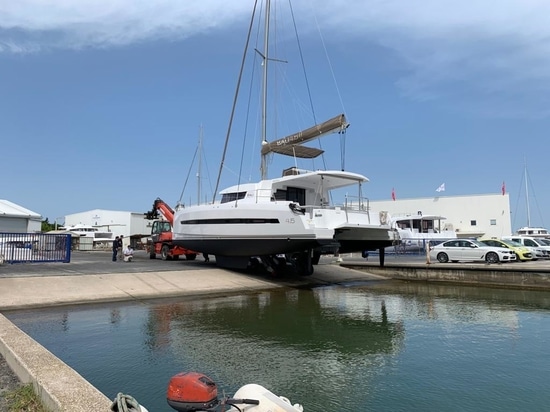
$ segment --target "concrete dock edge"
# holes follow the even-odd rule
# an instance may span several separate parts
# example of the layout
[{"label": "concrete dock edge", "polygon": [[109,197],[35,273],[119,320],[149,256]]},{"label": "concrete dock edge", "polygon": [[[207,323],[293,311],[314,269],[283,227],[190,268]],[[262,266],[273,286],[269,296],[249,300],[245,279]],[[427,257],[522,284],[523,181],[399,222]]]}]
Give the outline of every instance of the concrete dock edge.
[{"label": "concrete dock edge", "polygon": [[4,316],[0,314],[0,352],[12,370],[23,383],[32,383],[36,392],[44,406],[53,412],[77,412],[108,411],[112,402],[102,393],[93,386],[75,371],[30,337],[11,322]]}]

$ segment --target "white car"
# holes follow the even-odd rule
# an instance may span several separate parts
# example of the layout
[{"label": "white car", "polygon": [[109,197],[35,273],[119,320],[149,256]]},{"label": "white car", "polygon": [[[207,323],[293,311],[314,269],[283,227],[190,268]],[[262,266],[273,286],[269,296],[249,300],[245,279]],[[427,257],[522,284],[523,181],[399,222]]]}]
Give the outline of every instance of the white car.
[{"label": "white car", "polygon": [[506,248],[490,246],[484,244],[476,240],[464,239],[456,239],[443,242],[430,248],[430,260],[436,260],[441,263],[464,261],[484,261],[488,263],[494,263],[516,261],[516,254],[511,250]]},{"label": "white car", "polygon": [[503,236],[502,239],[512,240],[532,249],[533,259],[550,259],[550,246],[545,239],[513,235],[515,236]]},{"label": "white car", "polygon": [[0,259],[1,263],[6,262],[23,262],[36,260],[36,255],[35,251],[37,247],[37,241],[20,240],[14,237],[6,241],[0,241]]}]

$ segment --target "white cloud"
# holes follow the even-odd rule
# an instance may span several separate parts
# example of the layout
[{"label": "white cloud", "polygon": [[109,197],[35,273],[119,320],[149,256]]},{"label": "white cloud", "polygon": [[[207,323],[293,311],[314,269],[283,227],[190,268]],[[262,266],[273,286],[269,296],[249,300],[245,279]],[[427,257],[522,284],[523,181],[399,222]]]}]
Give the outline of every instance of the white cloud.
[{"label": "white cloud", "polygon": [[34,51],[41,49],[58,48],[76,49],[86,47],[104,47],[124,45],[146,40],[183,38],[220,26],[229,24],[249,12],[249,6],[243,2],[228,2],[221,0],[184,1],[168,0],[155,0],[138,2],[131,0],[78,0],[18,0],[0,5],[0,50],[15,52]]},{"label": "white cloud", "polygon": [[[528,100],[533,93],[538,95],[540,106],[535,112],[546,117],[546,95],[550,90],[550,3],[546,0],[494,0],[459,2],[448,0],[317,0],[308,4],[302,1],[294,3],[296,15],[303,15],[301,8],[310,13],[306,20],[313,25],[316,20],[323,31],[384,47],[399,57],[403,69],[402,76],[396,83],[408,98],[420,100],[440,99],[449,95],[458,96],[465,91],[477,93],[486,97],[495,96],[488,111],[506,112],[503,101],[507,99]],[[246,22],[251,11],[253,0],[203,0],[199,1],[163,0],[140,1],[130,0],[19,0],[0,3],[0,52],[25,53],[54,48],[113,47],[149,40],[185,38],[202,32],[226,27],[240,20]],[[524,111],[531,111],[532,107],[524,106]],[[317,18],[311,18],[313,9]]]},{"label": "white cloud", "polygon": [[415,2],[347,0],[347,9],[355,11],[347,16],[343,11],[334,23],[356,37],[365,37],[370,41],[392,50],[402,60],[403,69],[410,73],[399,79],[397,84],[408,97],[420,100],[440,99],[452,95],[455,105],[463,95],[483,97],[473,102],[469,99],[463,102],[463,107],[475,112],[489,115],[541,117],[549,114],[547,96],[550,91],[550,3],[544,0],[506,0],[471,2],[460,2],[440,0],[424,0]]}]

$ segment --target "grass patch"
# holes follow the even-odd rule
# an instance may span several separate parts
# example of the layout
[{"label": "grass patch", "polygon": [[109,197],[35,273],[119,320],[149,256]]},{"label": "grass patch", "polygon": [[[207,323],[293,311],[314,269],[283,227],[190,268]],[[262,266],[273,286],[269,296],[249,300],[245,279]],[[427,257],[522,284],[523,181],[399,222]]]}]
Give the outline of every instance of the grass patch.
[{"label": "grass patch", "polygon": [[27,384],[4,394],[8,404],[8,412],[48,412],[34,392],[32,384]]}]

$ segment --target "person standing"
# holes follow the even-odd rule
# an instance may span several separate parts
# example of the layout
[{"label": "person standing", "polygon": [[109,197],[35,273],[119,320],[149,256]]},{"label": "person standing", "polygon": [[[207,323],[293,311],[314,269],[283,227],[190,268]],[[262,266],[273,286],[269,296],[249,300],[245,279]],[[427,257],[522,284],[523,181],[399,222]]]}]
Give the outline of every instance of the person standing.
[{"label": "person standing", "polygon": [[113,252],[112,257],[112,261],[115,262],[117,261],[117,257],[119,244],[119,238],[120,237],[116,236],[113,242],[112,249]]},{"label": "person standing", "polygon": [[123,235],[120,235],[118,242],[118,251],[117,249],[118,255],[118,259],[122,261],[124,257],[122,252],[123,250]]}]

